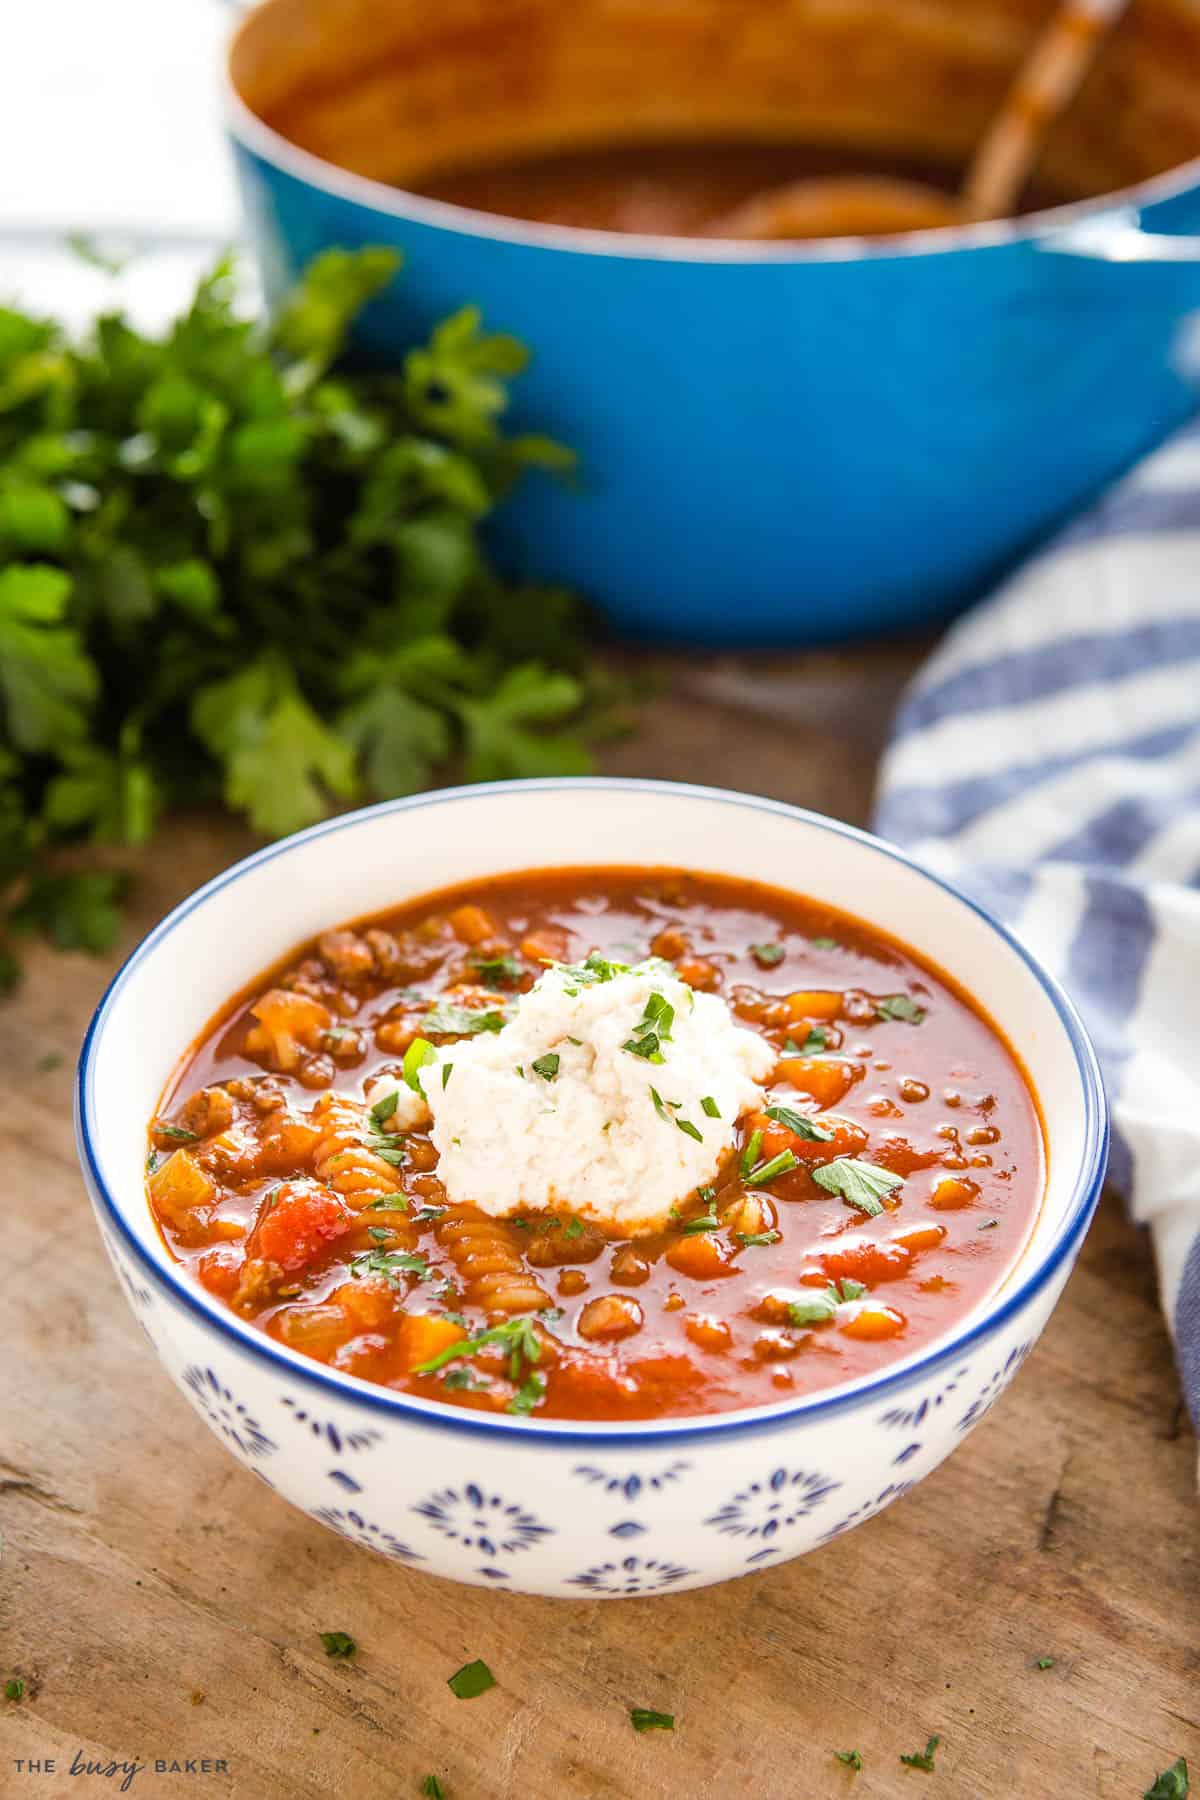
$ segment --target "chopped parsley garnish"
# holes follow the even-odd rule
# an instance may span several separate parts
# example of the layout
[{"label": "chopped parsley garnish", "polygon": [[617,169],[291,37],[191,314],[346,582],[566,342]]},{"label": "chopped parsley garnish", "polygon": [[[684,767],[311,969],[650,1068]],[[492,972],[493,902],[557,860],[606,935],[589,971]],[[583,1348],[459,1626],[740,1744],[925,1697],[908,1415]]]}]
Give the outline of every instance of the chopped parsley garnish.
[{"label": "chopped parsley garnish", "polygon": [[814,1181],[828,1192],[841,1195],[848,1203],[871,1217],[882,1213],[881,1197],[901,1184],[902,1177],[863,1160],[843,1157],[813,1168],[811,1174]]},{"label": "chopped parsley garnish", "polygon": [[465,1665],[449,1678],[447,1684],[457,1698],[465,1699],[479,1696],[496,1684],[495,1679],[487,1665],[480,1659]]},{"label": "chopped parsley garnish", "polygon": [[750,949],[751,954],[760,967],[767,968],[775,967],[784,959],[785,953],[783,946],[773,943],[751,944]]},{"label": "chopped parsley garnish", "polygon": [[534,1365],[541,1359],[542,1349],[528,1316],[520,1316],[486,1330],[473,1337],[448,1345],[425,1362],[415,1366],[412,1372],[418,1374],[433,1373],[448,1363],[474,1354],[479,1350],[493,1344],[505,1347],[509,1354],[509,1375],[515,1381],[520,1378],[522,1361]]},{"label": "chopped parsley garnish", "polygon": [[403,1212],[407,1211],[408,1203],[408,1197],[403,1192],[397,1191],[379,1197],[369,1202],[364,1206],[363,1210],[394,1210]]},{"label": "chopped parsley garnish", "polygon": [[905,993],[883,997],[876,1002],[876,1014],[879,1019],[902,1021],[916,1025],[922,1022],[926,1014],[926,1010]]},{"label": "chopped parsley garnish", "polygon": [[[377,1129],[382,1130],[387,1121],[396,1111],[399,1097],[398,1090],[393,1090],[376,1103],[370,1110],[370,1118]],[[431,1052],[433,1046],[426,1046]],[[418,1039],[415,1043],[423,1042]]]},{"label": "chopped parsley garnish", "polygon": [[703,1143],[703,1135],[700,1129],[693,1123],[684,1119],[676,1118],[675,1123],[679,1130],[697,1142]]},{"label": "chopped parsley garnish", "polygon": [[[436,1058],[437,1053],[434,1046],[424,1037],[418,1036],[412,1040],[404,1054],[403,1063],[403,1076],[406,1083],[412,1090],[423,1097],[423,1093],[418,1077],[421,1069]],[[391,1112],[395,1111],[397,1096],[392,1096],[393,1102]]]},{"label": "chopped parsley garnish", "polygon": [[372,1226],[368,1228],[368,1236],[374,1241],[382,1244],[392,1241],[394,1234],[390,1229]]},{"label": "chopped parsley garnish", "polygon": [[927,1772],[934,1772],[934,1754],[940,1742],[938,1735],[931,1735],[928,1739],[924,1751],[907,1755],[901,1754],[899,1760],[903,1765]]},{"label": "chopped parsley garnish", "polygon": [[444,1063],[442,1066],[442,1087],[444,1091],[448,1085],[449,1080],[453,1070],[453,1063]]},{"label": "chopped parsley garnish", "polygon": [[683,1236],[697,1235],[719,1229],[719,1221],[715,1214],[710,1212],[694,1217],[683,1224],[681,1231]]},{"label": "chopped parsley garnish", "polygon": [[196,1133],[176,1125],[163,1123],[156,1127],[159,1135],[177,1143],[190,1144],[199,1141]]},{"label": "chopped parsley garnish", "polygon": [[705,1205],[709,1204],[715,1199],[716,1193],[715,1187],[708,1185],[699,1187],[696,1191],[698,1197]]},{"label": "chopped parsley garnish", "polygon": [[544,1395],[546,1388],[545,1378],[537,1373],[532,1373],[526,1379],[518,1391],[508,1403],[505,1409],[509,1414],[520,1416],[528,1416],[533,1410]]},{"label": "chopped parsley garnish", "polygon": [[824,950],[835,949],[839,947],[837,939],[827,936],[816,936],[809,940],[811,947]]},{"label": "chopped parsley garnish", "polygon": [[147,1157],[145,1167],[147,1173],[151,1174],[155,1173],[158,1167],[159,1158],[157,1150],[151,1150]]},{"label": "chopped parsley garnish", "polygon": [[443,1378],[443,1385],[450,1390],[461,1390],[476,1391],[487,1387],[488,1383],[473,1370],[468,1368],[454,1368],[448,1370]]},{"label": "chopped parsley garnish", "polygon": [[781,1233],[776,1230],[770,1230],[759,1233],[735,1233],[736,1240],[746,1247],[766,1247],[781,1241]]},{"label": "chopped parsley garnish", "polygon": [[395,1136],[370,1135],[366,1142],[366,1146],[377,1158],[393,1167],[400,1167],[406,1162],[406,1153],[402,1140],[398,1141]]},{"label": "chopped parsley garnish", "polygon": [[763,1133],[761,1129],[756,1129],[752,1133],[741,1153],[740,1162],[741,1171],[744,1176],[758,1163],[763,1139]]},{"label": "chopped parsley garnish", "polygon": [[507,1021],[506,1012],[494,1009],[484,1011],[474,1010],[446,1002],[440,1002],[427,1012],[423,1021],[425,1030],[437,1035],[456,1036],[470,1035],[483,1032],[500,1032]]},{"label": "chopped parsley garnish", "polygon": [[824,1289],[813,1291],[811,1295],[788,1305],[789,1322],[796,1327],[825,1323],[833,1318],[839,1305],[863,1297],[867,1292],[866,1287],[850,1278],[829,1283]]},{"label": "chopped parsley garnish", "polygon": [[833,1142],[834,1134],[821,1127],[808,1117],[792,1108],[777,1105],[766,1108],[766,1116],[776,1122],[782,1124],[796,1136],[807,1141]]},{"label": "chopped parsley garnish", "polygon": [[562,1234],[566,1239],[575,1239],[583,1235],[584,1227],[582,1221],[576,1217],[572,1217],[564,1223]]},{"label": "chopped parsley garnish", "polygon": [[835,1759],[857,1772],[864,1767],[862,1753],[856,1749],[833,1752]]},{"label": "chopped parsley garnish", "polygon": [[426,1800],[446,1800],[445,1791],[436,1774],[430,1773],[424,1777],[419,1791]]},{"label": "chopped parsley garnish", "polygon": [[640,1733],[652,1730],[675,1730],[675,1715],[643,1708],[630,1708],[630,1719],[634,1730]]},{"label": "chopped parsley garnish", "polygon": [[328,1657],[335,1659],[352,1659],[357,1653],[357,1642],[348,1634],[342,1631],[319,1632],[320,1638]]},{"label": "chopped parsley garnish", "polygon": [[351,1261],[349,1267],[352,1278],[361,1279],[366,1275],[380,1275],[397,1289],[403,1285],[401,1279],[403,1274],[412,1274],[422,1281],[429,1275],[429,1266],[426,1258],[418,1254],[377,1250],[356,1255]]},{"label": "chopped parsley garnish", "polygon": [[661,1096],[652,1085],[649,1090],[656,1112],[663,1121],[670,1122],[670,1115]]},{"label": "chopped parsley garnish", "polygon": [[1145,1791],[1144,1800],[1187,1800],[1190,1791],[1188,1769],[1186,1759],[1181,1756],[1169,1769],[1159,1774],[1150,1790]]},{"label": "chopped parsley garnish", "polygon": [[811,1026],[803,1044],[797,1048],[793,1043],[785,1047],[785,1054],[789,1048],[793,1054],[808,1055],[818,1053],[826,1049],[828,1044],[828,1036],[825,1026]]},{"label": "chopped parsley garnish", "polygon": [[516,984],[524,974],[523,966],[511,955],[504,954],[492,957],[475,956],[471,960],[471,965],[485,985],[494,989]]},{"label": "chopped parsley garnish", "polygon": [[709,1118],[720,1119],[720,1112],[716,1100],[710,1096],[704,1096],[701,1101],[701,1106],[702,1110]]},{"label": "chopped parsley garnish", "polygon": [[19,1701],[24,1697],[26,1686],[24,1679],[20,1677],[13,1677],[6,1681],[4,1688],[4,1696],[7,1701]]},{"label": "chopped parsley garnish", "polygon": [[564,964],[550,961],[548,967],[568,980],[574,985],[565,987],[564,992],[570,997],[574,997],[582,987],[612,980],[618,976],[629,972],[630,965],[605,959],[598,952],[592,951],[582,964]]},{"label": "chopped parsley garnish", "polygon": [[1054,1658],[1049,1656],[1043,1656],[1036,1660],[1035,1667],[1039,1670],[1047,1670],[1054,1666]]},{"label": "chopped parsley garnish", "polygon": [[747,1186],[758,1186],[763,1185],[801,1166],[799,1160],[790,1149],[785,1149],[769,1160],[759,1163],[742,1177]]},{"label": "chopped parsley garnish", "polygon": [[555,1052],[549,1052],[533,1061],[531,1065],[532,1070],[548,1082],[554,1080],[558,1074],[560,1066],[560,1055]]},{"label": "chopped parsley garnish", "polygon": [[633,1029],[633,1035],[622,1045],[625,1050],[650,1062],[660,1065],[664,1061],[661,1045],[670,1040],[675,1015],[673,1006],[656,990],[649,995],[641,1018]]}]

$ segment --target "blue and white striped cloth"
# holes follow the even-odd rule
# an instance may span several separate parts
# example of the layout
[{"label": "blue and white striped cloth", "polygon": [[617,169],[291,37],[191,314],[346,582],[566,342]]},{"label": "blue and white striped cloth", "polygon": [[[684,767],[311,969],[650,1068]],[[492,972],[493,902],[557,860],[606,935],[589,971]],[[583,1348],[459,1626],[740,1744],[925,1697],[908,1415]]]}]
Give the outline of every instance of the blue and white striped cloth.
[{"label": "blue and white striped cloth", "polygon": [[1154,1238],[1162,1298],[1192,1419],[1200,1430],[1200,427],[1191,425],[1155,453],[947,635],[902,702],[881,774],[875,827],[955,880],[1006,921],[1059,978],[1080,1006],[1102,1062],[1116,1128],[1110,1175]]}]

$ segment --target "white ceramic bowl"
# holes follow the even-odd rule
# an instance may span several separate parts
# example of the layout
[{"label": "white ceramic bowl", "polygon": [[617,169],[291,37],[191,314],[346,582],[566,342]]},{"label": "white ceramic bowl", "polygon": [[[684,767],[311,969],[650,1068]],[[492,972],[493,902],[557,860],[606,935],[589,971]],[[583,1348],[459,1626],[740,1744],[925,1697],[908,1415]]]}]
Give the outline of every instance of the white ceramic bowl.
[{"label": "white ceramic bowl", "polygon": [[[81,1164],[107,1248],[138,1319],[171,1377],[236,1457],[286,1498],[343,1535],[417,1568],[470,1583],[562,1596],[624,1596],[699,1587],[797,1556],[873,1516],[939,1464],[997,1400],[1038,1337],[1067,1278],[1100,1192],[1107,1150],[1106,1109],[1096,1060],[1072,1005],[1025,951],[981,910],[898,852],[847,826],[766,800],[716,790],[649,782],[597,780],[512,783],[433,793],[338,818],[248,857],[180,905],[135,950],[102,1000],[85,1040],[77,1076],[76,1123]],[[943,1338],[880,1372],[824,1393],[709,1418],[628,1424],[537,1422],[463,1412],[382,1389],[304,1358],[252,1328],[184,1277],[163,1246],[143,1195],[146,1124],[181,1053],[228,997],[292,947],[325,927],[470,878],[529,868],[588,865],[667,865],[762,879],[867,917],[957,977],[1020,1050],[1039,1096],[1047,1128],[1048,1178],[1044,1203],[1027,1245],[1007,1279]]]}]

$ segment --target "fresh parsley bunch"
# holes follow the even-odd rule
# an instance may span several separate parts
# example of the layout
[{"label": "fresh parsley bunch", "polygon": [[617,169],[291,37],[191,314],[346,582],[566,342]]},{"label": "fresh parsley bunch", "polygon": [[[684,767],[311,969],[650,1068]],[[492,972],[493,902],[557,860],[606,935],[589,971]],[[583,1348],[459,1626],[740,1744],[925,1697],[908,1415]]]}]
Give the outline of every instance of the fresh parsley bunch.
[{"label": "fresh parsley bunch", "polygon": [[453,315],[391,373],[335,369],[354,314],[398,269],[390,250],[322,254],[269,326],[237,315],[228,260],[202,282],[189,309],[161,339],[144,336],[119,315],[100,317],[86,342],[69,344],[51,321],[0,308],[0,938],[0,982],[15,979],[12,933],[35,928],[64,947],[105,948],[117,927],[122,878],[54,855],[67,842],[145,844],[163,810],[219,796],[263,834],[278,835],[314,821],[333,805],[413,791],[450,763],[468,780],[587,771],[586,727],[598,690],[583,662],[579,607],[567,592],[506,584],[480,545],[480,525],[525,466],[564,470],[572,457],[546,438],[504,435],[500,419],[527,352],[511,337],[485,334],[474,308]]}]

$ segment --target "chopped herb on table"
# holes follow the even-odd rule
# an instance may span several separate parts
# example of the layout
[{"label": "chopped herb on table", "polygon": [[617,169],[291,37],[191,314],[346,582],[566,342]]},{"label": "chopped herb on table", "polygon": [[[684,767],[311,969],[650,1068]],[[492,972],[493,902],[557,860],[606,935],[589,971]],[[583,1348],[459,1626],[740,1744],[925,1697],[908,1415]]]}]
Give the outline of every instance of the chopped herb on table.
[{"label": "chopped herb on table", "polygon": [[1049,1656],[1042,1656],[1037,1659],[1035,1666],[1038,1670],[1043,1671],[1050,1669],[1054,1666],[1054,1658]]},{"label": "chopped herb on table", "polygon": [[4,1696],[7,1701],[18,1702],[24,1698],[26,1687],[24,1679],[20,1677],[14,1677],[7,1680],[4,1687]]},{"label": "chopped herb on table", "polygon": [[934,1755],[941,1739],[937,1736],[933,1735],[928,1738],[924,1751],[910,1754],[901,1754],[899,1760],[903,1765],[926,1772],[935,1772]]},{"label": "chopped herb on table", "polygon": [[495,1678],[486,1664],[480,1659],[465,1665],[449,1678],[447,1684],[456,1697],[462,1699],[477,1697],[496,1685]]},{"label": "chopped herb on table", "polygon": [[327,1656],[333,1659],[351,1659],[357,1654],[357,1642],[344,1631],[332,1631],[319,1634]]},{"label": "chopped herb on table", "polygon": [[149,843],[164,811],[219,800],[266,836],[283,835],[353,801],[413,792],[449,766],[470,780],[587,772],[589,738],[614,696],[587,664],[581,610],[568,592],[509,583],[490,565],[480,528],[524,471],[567,471],[572,456],[547,438],[503,430],[508,385],[527,360],[514,338],[488,334],[470,306],[443,322],[392,371],[335,368],[356,313],[398,273],[393,251],[369,248],[320,255],[268,325],[239,317],[232,264],[220,262],[167,333],[152,338],[112,313],[75,342],[52,321],[0,307],[0,862],[0,983],[16,980],[18,936],[37,931],[61,947],[101,952],[115,939],[126,882],[121,872],[58,864],[60,845]]},{"label": "chopped herb on table", "polygon": [[419,1792],[429,1800],[446,1800],[445,1790],[436,1774],[430,1773],[425,1776],[421,1784]]},{"label": "chopped herb on table", "polygon": [[861,1752],[855,1749],[834,1752],[835,1759],[857,1772],[863,1768],[863,1758]]},{"label": "chopped herb on table", "polygon": [[634,1730],[641,1733],[653,1730],[674,1730],[675,1718],[673,1714],[642,1708],[632,1708],[629,1713]]},{"label": "chopped herb on table", "polygon": [[1190,1790],[1188,1770],[1185,1758],[1180,1757],[1171,1767],[1158,1775],[1150,1789],[1145,1792],[1144,1800],[1187,1800]]}]

